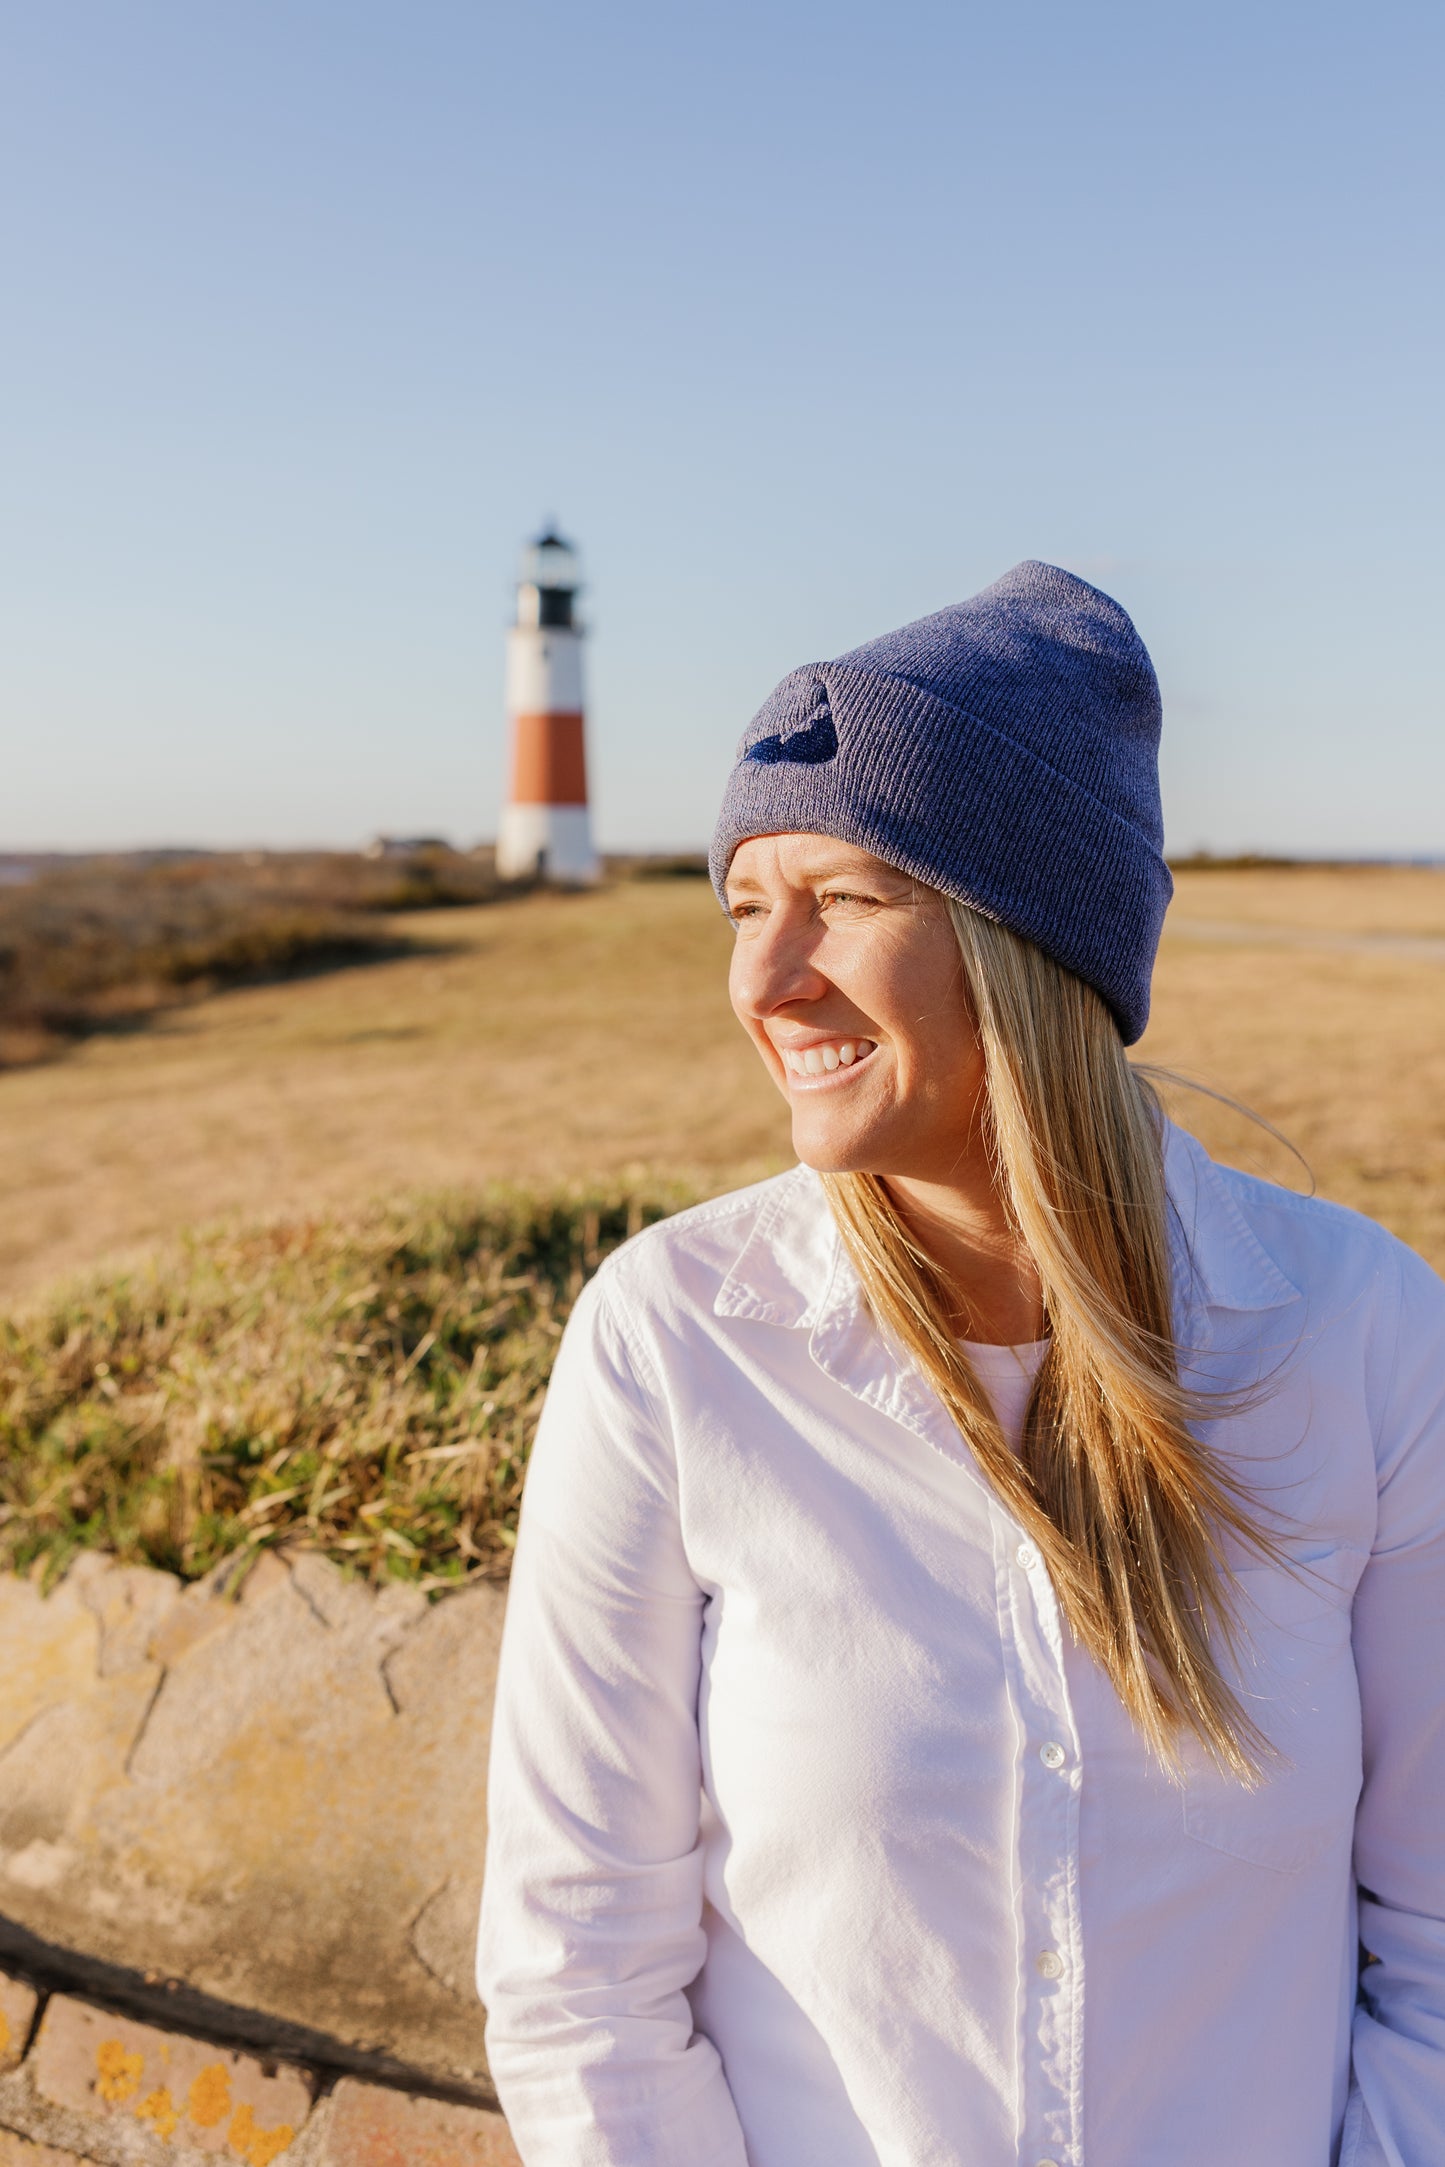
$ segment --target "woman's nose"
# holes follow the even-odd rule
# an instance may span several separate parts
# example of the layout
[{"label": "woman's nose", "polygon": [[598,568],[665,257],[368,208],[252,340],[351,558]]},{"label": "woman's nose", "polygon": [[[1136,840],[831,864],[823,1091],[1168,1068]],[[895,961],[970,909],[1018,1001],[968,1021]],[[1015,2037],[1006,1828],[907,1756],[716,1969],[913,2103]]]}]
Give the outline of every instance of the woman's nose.
[{"label": "woman's nose", "polygon": [[787,922],[782,913],[775,913],[755,932],[741,936],[734,951],[731,987],[734,1006],[740,1013],[761,1018],[797,1001],[817,999],[827,990],[828,981],[813,959],[814,940],[809,927]]}]

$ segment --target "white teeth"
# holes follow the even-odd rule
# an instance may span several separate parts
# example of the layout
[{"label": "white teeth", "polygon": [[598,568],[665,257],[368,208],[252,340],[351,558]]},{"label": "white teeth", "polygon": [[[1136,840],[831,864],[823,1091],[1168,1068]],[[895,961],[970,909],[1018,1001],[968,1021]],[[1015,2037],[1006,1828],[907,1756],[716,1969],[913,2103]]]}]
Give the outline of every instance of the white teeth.
[{"label": "white teeth", "polygon": [[874,1042],[866,1039],[814,1045],[803,1049],[787,1048],[782,1051],[782,1059],[787,1072],[800,1076],[819,1075],[850,1067],[875,1050]]}]

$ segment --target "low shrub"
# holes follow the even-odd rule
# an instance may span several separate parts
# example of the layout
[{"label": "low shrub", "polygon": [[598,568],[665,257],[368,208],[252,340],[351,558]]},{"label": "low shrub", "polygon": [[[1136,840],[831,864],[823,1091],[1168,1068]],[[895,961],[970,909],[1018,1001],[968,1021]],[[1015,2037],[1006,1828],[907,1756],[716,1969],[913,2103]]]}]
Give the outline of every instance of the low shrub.
[{"label": "low shrub", "polygon": [[586,1277],[627,1236],[693,1199],[680,1185],[536,1195],[500,1192],[195,1236],[176,1254],[137,1271],[80,1284],[0,1326],[0,1565],[54,1579],[84,1546],[195,1579],[232,1554],[289,1544],[320,1552],[373,1581],[396,1577],[438,1590],[475,1573],[503,1570],[514,1539],[525,1466],[562,1326]]},{"label": "low shrub", "polygon": [[433,848],[389,858],[327,852],[212,854],[82,860],[41,871],[32,879],[0,889],[0,1066],[44,1057],[80,1035],[138,1016],[198,991],[404,952],[409,946],[380,914],[491,901],[501,892],[491,860]]}]

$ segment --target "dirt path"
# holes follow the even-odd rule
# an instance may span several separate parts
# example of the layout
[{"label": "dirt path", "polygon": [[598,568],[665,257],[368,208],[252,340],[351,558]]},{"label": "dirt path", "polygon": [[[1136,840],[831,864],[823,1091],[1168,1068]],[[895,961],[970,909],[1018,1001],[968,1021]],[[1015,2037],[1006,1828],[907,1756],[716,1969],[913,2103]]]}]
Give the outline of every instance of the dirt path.
[{"label": "dirt path", "polygon": [[1289,925],[1253,924],[1171,915],[1167,929],[1169,938],[1185,937],[1219,943],[1313,948],[1339,953],[1401,956],[1427,962],[1445,962],[1445,938],[1416,934],[1361,933],[1332,932]]}]

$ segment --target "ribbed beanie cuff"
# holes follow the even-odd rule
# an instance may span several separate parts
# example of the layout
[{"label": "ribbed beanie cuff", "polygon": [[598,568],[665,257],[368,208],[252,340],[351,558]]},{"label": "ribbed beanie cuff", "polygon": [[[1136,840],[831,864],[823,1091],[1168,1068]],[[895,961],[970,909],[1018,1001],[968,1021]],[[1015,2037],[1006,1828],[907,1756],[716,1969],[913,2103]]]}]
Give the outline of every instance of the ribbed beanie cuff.
[{"label": "ribbed beanie cuff", "polygon": [[1157,768],[1159,701],[1152,665],[1125,612],[1109,598],[1055,567],[1025,563],[969,602],[783,680],[743,736],[712,844],[709,869],[721,900],[732,853],[749,836],[790,832],[827,834],[859,847],[1023,934],[1102,994],[1131,1044],[1148,1022],[1150,974],[1173,883],[1163,859]]}]

